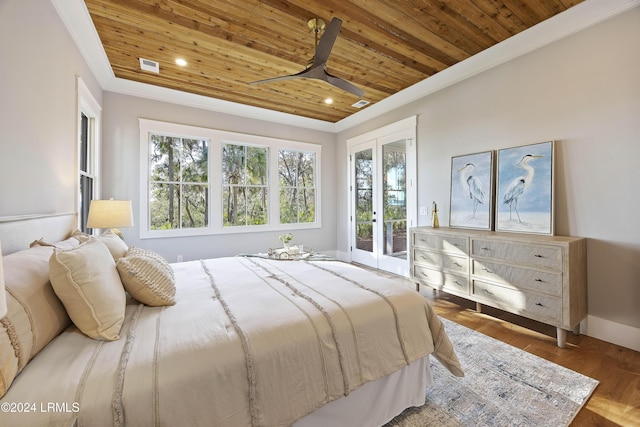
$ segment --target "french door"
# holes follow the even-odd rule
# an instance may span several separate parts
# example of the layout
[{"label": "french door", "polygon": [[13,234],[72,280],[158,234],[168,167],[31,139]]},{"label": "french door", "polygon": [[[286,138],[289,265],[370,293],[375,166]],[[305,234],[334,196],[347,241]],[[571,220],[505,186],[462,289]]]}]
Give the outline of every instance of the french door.
[{"label": "french door", "polygon": [[409,276],[407,227],[415,225],[416,218],[415,207],[415,147],[413,133],[404,131],[383,136],[352,145],[349,150],[350,176],[350,239],[351,261],[405,276]]}]

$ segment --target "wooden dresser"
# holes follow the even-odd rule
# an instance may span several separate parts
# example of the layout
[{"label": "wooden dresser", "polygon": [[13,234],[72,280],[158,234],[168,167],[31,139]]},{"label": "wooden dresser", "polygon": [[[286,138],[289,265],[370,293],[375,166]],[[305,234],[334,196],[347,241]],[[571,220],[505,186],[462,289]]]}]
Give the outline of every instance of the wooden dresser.
[{"label": "wooden dresser", "polygon": [[478,310],[485,304],[557,327],[558,347],[565,347],[567,329],[579,334],[579,323],[586,317],[587,309],[586,238],[550,236],[443,228],[417,227],[410,230],[411,240],[410,260],[412,277],[416,282],[417,290],[421,284],[474,301]]}]

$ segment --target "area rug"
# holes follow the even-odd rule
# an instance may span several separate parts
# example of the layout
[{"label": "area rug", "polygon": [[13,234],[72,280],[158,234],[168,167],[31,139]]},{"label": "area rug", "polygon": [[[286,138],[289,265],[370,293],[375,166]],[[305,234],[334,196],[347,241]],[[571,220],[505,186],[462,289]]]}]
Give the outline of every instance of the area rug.
[{"label": "area rug", "polygon": [[429,426],[446,427],[475,426],[510,427],[516,426],[547,427],[568,426],[597,386],[598,381],[450,321],[442,319],[448,334],[453,342],[465,373],[463,378],[454,377],[438,362],[432,358],[431,365],[435,384],[427,389],[425,406],[407,409],[384,427],[420,427]]}]

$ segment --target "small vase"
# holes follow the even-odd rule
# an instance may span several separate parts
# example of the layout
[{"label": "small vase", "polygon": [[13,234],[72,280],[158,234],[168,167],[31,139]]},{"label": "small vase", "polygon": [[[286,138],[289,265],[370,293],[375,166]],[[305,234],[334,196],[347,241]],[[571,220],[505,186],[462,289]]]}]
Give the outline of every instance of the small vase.
[{"label": "small vase", "polygon": [[439,224],[437,210],[433,210],[432,213],[432,228],[439,228]]}]

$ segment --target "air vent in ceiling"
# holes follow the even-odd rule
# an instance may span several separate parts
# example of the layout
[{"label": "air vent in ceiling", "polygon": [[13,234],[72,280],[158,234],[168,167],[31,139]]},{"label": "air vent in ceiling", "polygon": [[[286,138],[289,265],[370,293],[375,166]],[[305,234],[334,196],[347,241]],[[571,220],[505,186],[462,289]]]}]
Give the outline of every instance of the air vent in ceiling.
[{"label": "air vent in ceiling", "polygon": [[353,104],[352,103],[352,107],[359,108],[361,108],[369,104],[370,102],[365,100],[361,100],[357,102]]},{"label": "air vent in ceiling", "polygon": [[154,61],[142,58],[140,58],[140,67],[142,70],[157,73],[159,73],[159,63]]}]

